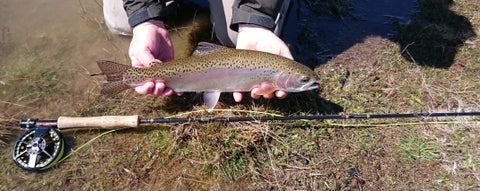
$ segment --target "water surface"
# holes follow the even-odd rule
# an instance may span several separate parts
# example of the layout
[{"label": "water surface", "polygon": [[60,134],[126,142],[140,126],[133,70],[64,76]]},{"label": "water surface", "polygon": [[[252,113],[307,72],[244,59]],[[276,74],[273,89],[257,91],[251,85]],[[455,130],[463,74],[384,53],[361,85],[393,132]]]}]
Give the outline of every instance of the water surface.
[{"label": "water surface", "polygon": [[[128,56],[129,37],[111,35],[104,25],[102,9],[100,0],[81,0],[77,1],[47,0],[30,1],[26,0],[7,0],[0,2],[0,27],[1,31],[0,48],[0,108],[2,108],[1,117],[7,118],[31,115],[38,117],[52,117],[68,114],[76,107],[82,107],[82,104],[96,98],[102,82],[102,78],[93,78],[89,74],[99,72],[95,61],[101,59],[112,60],[126,64],[130,63]],[[171,34],[175,44],[176,53],[179,57],[185,54],[183,47],[187,41],[188,27],[180,26]]]}]

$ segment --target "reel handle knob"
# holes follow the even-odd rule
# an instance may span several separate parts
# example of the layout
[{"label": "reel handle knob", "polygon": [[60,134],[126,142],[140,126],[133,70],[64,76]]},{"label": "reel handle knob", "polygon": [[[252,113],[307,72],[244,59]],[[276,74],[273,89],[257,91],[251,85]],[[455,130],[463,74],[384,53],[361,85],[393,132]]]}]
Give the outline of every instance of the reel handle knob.
[{"label": "reel handle knob", "polygon": [[28,119],[22,119],[19,123],[20,127],[22,128],[26,128],[28,129],[36,126],[36,123],[38,119],[34,119],[30,118]]}]

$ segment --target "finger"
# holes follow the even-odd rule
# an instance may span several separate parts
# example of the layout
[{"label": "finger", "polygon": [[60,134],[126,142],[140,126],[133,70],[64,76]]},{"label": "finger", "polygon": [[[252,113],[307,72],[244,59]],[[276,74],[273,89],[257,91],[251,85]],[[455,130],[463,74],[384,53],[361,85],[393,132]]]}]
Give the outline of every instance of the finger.
[{"label": "finger", "polygon": [[233,92],[233,95],[234,99],[237,103],[242,101],[243,97],[242,93],[240,92]]},{"label": "finger", "polygon": [[143,84],[143,85],[135,87],[135,91],[139,93],[140,94],[144,94],[142,95],[149,94],[154,91],[153,90],[155,86],[156,85],[152,82],[147,82]]},{"label": "finger", "polygon": [[155,87],[154,87],[152,92],[151,95],[157,97],[157,96],[161,96],[164,95],[164,91],[166,87],[164,83],[158,82],[156,84],[155,82]]},{"label": "finger", "polygon": [[163,63],[162,62],[162,61],[158,59],[155,59],[153,60],[149,63],[148,63],[147,67],[150,67],[155,65]]},{"label": "finger", "polygon": [[283,99],[287,97],[288,93],[284,91],[279,90],[279,91],[276,92],[275,95],[278,99]]},{"label": "finger", "polygon": [[274,97],[274,94],[272,93],[268,94],[264,94],[263,97],[266,99],[270,99]]},{"label": "finger", "polygon": [[294,59],[289,49],[288,48],[284,48],[280,50],[279,55],[290,59],[293,60],[294,60]]},{"label": "finger", "polygon": [[175,92],[170,88],[166,87],[163,92],[163,96],[169,96],[173,94]]},{"label": "finger", "polygon": [[255,93],[259,91],[259,89],[258,88],[254,88],[254,90],[253,88],[250,94],[253,99],[259,99],[261,96]]},{"label": "finger", "polygon": [[273,85],[273,84],[267,82],[263,82],[260,84],[255,85],[252,89],[252,92],[254,89],[254,93],[258,95],[270,94],[273,93],[276,89]]}]

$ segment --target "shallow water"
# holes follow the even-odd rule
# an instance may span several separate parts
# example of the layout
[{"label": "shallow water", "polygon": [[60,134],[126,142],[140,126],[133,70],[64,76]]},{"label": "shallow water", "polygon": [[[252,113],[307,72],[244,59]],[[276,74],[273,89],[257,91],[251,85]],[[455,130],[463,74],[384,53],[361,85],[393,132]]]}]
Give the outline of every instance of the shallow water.
[{"label": "shallow water", "polygon": [[315,67],[323,64],[331,58],[339,54],[369,36],[380,36],[384,38],[389,38],[396,29],[394,23],[399,22],[405,23],[409,22],[413,14],[416,10],[416,0],[367,0],[357,1],[349,0],[344,2],[348,3],[346,10],[335,14],[319,14],[319,12],[329,12],[324,7],[318,6],[317,7],[307,2],[316,2],[308,0],[295,0],[291,8],[286,27],[283,32],[285,41],[290,44],[291,50],[294,57],[308,66]]},{"label": "shallow water", "polygon": [[[52,117],[68,114],[75,108],[92,99],[92,95],[98,94],[103,79],[90,77],[90,74],[99,72],[95,61],[100,59],[113,60],[126,64],[130,63],[128,56],[129,37],[114,35],[110,34],[103,22],[101,0],[92,1],[88,0],[71,1],[51,0],[30,1],[24,0],[9,0],[0,2],[0,27],[1,31],[0,48],[0,106],[2,110],[0,117],[5,118],[15,118],[30,115],[37,117]],[[188,26],[177,28],[171,35],[174,40],[177,58],[185,54],[183,47],[187,41],[186,37],[189,30]]]},{"label": "shallow water", "polygon": [[40,116],[47,116],[53,114],[61,114],[77,104],[74,100],[81,102],[85,92],[91,90],[97,84],[90,78],[89,74],[96,71],[95,60],[100,59],[112,59],[124,62],[128,60],[123,50],[128,46],[128,39],[120,38],[113,38],[103,29],[101,6],[94,1],[53,1],[47,0],[33,1],[19,0],[2,2],[1,11],[2,45],[0,65],[1,70],[0,77],[2,83],[1,102],[5,115],[11,116],[22,115],[33,112]]},{"label": "shallow water", "polygon": [[[102,83],[102,79],[90,77],[90,73],[98,73],[95,61],[101,59],[113,60],[126,64],[130,63],[128,56],[128,47],[130,38],[110,34],[104,25],[101,4],[101,0],[81,0],[77,1],[43,0],[30,1],[24,0],[5,0],[0,2],[0,27],[1,31],[0,48],[0,106],[3,110],[1,118],[15,118],[33,114],[37,117],[55,117],[59,115],[67,115],[76,107],[81,107],[83,102],[93,99]],[[296,0],[290,10],[287,24],[284,29],[283,36],[285,40],[289,45],[295,58],[307,65],[313,67],[323,64],[331,57],[339,54],[364,38],[371,35],[387,37],[394,29],[390,22],[390,18],[400,18],[406,22],[415,8],[415,0],[352,1],[348,14],[340,17],[319,15],[313,12],[312,7],[307,6],[306,1]],[[177,58],[186,55],[190,26],[173,26],[177,29],[171,33]],[[194,23],[189,21],[183,23]]]}]

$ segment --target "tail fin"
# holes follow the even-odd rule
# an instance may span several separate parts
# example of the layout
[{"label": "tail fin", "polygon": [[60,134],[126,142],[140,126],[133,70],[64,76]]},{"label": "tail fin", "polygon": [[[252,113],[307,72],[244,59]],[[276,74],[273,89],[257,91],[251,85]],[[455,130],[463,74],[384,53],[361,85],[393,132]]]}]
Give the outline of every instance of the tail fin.
[{"label": "tail fin", "polygon": [[107,83],[104,83],[101,92],[102,97],[112,97],[117,94],[129,88],[128,84],[124,83],[123,80],[124,75],[127,70],[132,67],[125,65],[121,64],[111,61],[100,60],[96,62],[98,66],[102,72],[107,78]]}]

